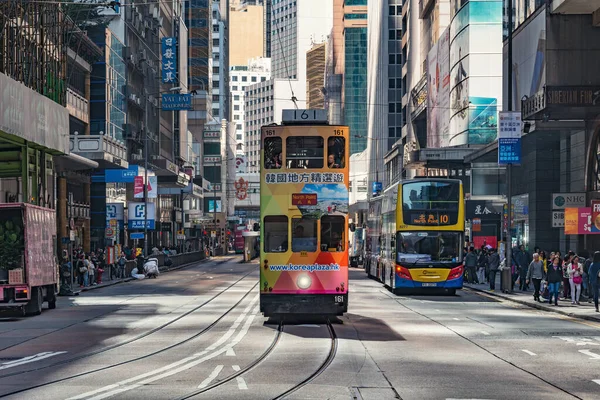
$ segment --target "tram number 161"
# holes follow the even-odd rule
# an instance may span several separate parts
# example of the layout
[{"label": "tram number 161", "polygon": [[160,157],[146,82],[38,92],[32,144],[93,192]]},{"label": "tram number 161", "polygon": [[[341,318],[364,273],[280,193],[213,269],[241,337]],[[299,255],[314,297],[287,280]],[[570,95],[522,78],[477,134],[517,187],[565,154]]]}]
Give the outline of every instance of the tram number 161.
[{"label": "tram number 161", "polygon": [[343,296],[338,295],[334,296],[334,302],[337,303],[344,303],[344,296]]}]

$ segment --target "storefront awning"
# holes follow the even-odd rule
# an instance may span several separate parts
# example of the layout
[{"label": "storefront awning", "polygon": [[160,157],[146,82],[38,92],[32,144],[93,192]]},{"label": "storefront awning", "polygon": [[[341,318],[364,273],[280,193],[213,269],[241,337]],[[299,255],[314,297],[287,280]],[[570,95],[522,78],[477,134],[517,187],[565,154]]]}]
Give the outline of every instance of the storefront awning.
[{"label": "storefront awning", "polygon": [[59,156],[54,157],[55,164],[58,171],[81,170],[87,170],[96,169],[99,167],[99,163],[97,162],[81,156],[74,153],[70,153],[70,154]]}]

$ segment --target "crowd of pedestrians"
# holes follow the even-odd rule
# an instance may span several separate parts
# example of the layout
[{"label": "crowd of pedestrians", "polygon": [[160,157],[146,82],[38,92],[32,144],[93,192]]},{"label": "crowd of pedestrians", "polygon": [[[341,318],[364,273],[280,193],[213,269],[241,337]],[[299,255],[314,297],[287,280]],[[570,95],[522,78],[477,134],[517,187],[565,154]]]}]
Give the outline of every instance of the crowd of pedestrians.
[{"label": "crowd of pedestrians", "polygon": [[[522,292],[530,291],[530,285],[533,285],[533,297],[535,301],[558,305],[558,300],[571,301],[571,305],[580,305],[581,301],[594,302],[596,312],[599,312],[600,266],[600,252],[595,252],[592,257],[587,251],[577,254],[571,250],[563,256],[559,251],[547,253],[537,248],[531,256],[522,244],[513,250],[511,267],[511,287],[514,291],[516,286]],[[496,276],[506,262],[502,260],[496,249],[489,246],[483,246],[477,250],[472,246],[466,249],[464,260],[466,279],[471,284],[482,284],[489,283],[491,292],[495,290]]]}]

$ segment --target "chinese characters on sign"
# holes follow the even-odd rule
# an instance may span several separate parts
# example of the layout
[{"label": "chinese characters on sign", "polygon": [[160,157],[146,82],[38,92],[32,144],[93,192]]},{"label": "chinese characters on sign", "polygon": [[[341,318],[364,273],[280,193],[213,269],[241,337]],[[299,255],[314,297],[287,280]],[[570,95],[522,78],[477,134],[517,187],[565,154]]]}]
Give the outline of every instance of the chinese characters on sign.
[{"label": "chinese characters on sign", "polygon": [[481,205],[477,205],[475,208],[475,214],[478,215],[486,215],[491,213],[491,211],[486,207],[484,206],[483,208]]},{"label": "chinese characters on sign", "polygon": [[268,184],[295,183],[344,183],[344,175],[341,173],[267,173],[265,176],[265,182]]},{"label": "chinese characters on sign", "polygon": [[204,163],[217,163],[221,161],[221,156],[204,156],[203,161],[204,159]]},{"label": "chinese characters on sign", "polygon": [[305,206],[312,205],[317,205],[317,194],[311,194],[293,193],[292,196],[292,205],[298,206],[301,205]]},{"label": "chinese characters on sign", "polygon": [[203,133],[203,137],[206,138],[219,138],[220,136],[220,132],[218,131],[204,131]]},{"label": "chinese characters on sign", "polygon": [[521,162],[521,139],[522,125],[520,112],[501,112],[499,116],[498,133],[498,165],[506,165],[510,164],[519,165]]},{"label": "chinese characters on sign", "polygon": [[162,83],[177,83],[177,46],[176,38],[172,37],[165,37],[161,39],[162,69]]}]

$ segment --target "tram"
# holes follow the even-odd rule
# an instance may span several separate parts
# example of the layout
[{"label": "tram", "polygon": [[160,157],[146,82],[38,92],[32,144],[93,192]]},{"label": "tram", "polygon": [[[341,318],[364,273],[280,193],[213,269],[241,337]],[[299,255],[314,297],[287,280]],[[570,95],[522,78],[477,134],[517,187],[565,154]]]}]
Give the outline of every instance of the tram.
[{"label": "tram", "polygon": [[326,111],[322,110],[284,110],[282,125],[262,126],[261,133],[260,216],[261,220],[260,283],[260,308],[264,315],[270,317],[294,314],[340,315],[347,311],[348,299],[348,243],[349,127],[327,125]]}]

